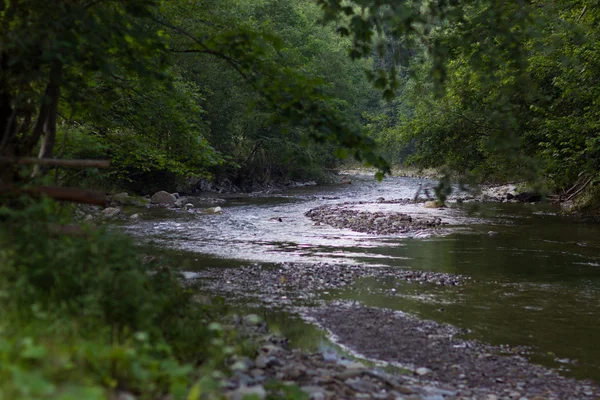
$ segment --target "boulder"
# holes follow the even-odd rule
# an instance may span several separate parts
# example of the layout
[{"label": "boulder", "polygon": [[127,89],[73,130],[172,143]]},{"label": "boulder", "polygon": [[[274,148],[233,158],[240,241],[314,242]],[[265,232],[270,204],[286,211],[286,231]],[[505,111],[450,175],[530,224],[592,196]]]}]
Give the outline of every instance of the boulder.
[{"label": "boulder", "polygon": [[[537,202],[541,201],[542,197],[543,196],[539,193],[531,192],[522,192],[513,197],[515,198],[514,199],[519,201],[522,202]],[[508,197],[507,195],[507,199],[510,200]]]},{"label": "boulder", "polygon": [[171,194],[165,191],[160,191],[151,196],[151,204],[168,205],[174,205],[174,204],[177,199]]}]

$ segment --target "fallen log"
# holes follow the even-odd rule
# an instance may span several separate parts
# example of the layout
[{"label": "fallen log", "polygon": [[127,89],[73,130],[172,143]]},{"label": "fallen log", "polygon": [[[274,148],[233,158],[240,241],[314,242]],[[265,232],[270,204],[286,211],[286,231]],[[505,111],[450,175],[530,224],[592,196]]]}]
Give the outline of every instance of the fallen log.
[{"label": "fallen log", "polygon": [[4,185],[0,184],[0,192],[15,195],[25,194],[34,197],[47,196],[58,201],[64,201],[84,204],[88,204],[101,206],[105,206],[106,200],[104,192],[98,191],[75,188],[55,187],[51,186],[45,187],[38,187],[20,188],[13,185]]},{"label": "fallen log", "polygon": [[12,164],[29,165],[54,166],[68,168],[110,168],[110,161],[106,160],[66,160],[47,158],[21,157],[6,157],[0,156],[0,164]]}]

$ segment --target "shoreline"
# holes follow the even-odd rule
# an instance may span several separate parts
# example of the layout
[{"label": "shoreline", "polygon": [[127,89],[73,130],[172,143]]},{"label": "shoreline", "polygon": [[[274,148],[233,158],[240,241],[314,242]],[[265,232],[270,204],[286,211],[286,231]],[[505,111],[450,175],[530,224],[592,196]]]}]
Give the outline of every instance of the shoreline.
[{"label": "shoreline", "polygon": [[[285,312],[292,317],[296,316],[326,332],[331,342],[349,351],[352,355],[373,363],[383,363],[403,369],[403,373],[384,375],[395,379],[393,385],[385,384],[387,378],[372,378],[385,372],[377,367],[355,366],[352,379],[367,380],[368,384],[350,386],[355,393],[331,391],[331,382],[324,378],[338,374],[343,370],[313,376],[317,381],[307,381],[306,375],[296,380],[285,374],[276,374],[282,370],[294,370],[297,360],[288,365],[283,360],[273,367],[272,375],[303,386],[310,385],[316,399],[362,398],[367,399],[497,399],[594,399],[600,396],[600,386],[590,381],[582,381],[562,376],[557,371],[527,361],[528,348],[507,348],[459,338],[468,332],[450,325],[422,319],[402,312],[385,309],[377,309],[346,301],[330,301],[320,298],[321,293],[346,287],[363,277],[394,279],[433,285],[468,285],[471,279],[454,275],[384,268],[363,267],[356,265],[315,264],[283,264],[271,267],[250,266],[239,268],[209,268],[198,273],[193,282],[202,292],[222,296],[233,304],[242,303],[251,308],[272,309]],[[317,358],[322,364],[327,361],[327,354],[310,353],[308,357]],[[296,348],[294,357],[304,357],[307,353]],[[392,393],[395,386],[405,388],[405,393]],[[338,383],[340,387],[348,387],[347,383]],[[365,391],[355,390],[362,387]],[[372,379],[380,383],[373,384]]]}]

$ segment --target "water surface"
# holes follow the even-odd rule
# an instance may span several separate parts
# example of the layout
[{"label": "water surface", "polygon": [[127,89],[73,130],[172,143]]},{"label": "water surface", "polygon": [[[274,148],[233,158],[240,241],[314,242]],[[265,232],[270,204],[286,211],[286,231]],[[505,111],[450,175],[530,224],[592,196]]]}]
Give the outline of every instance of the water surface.
[{"label": "water surface", "polygon": [[[353,177],[351,185],[303,188],[276,195],[253,197],[241,196],[222,205],[223,215],[207,215],[155,210],[138,223],[125,227],[131,234],[166,248],[182,251],[184,269],[211,267],[235,267],[243,263],[310,262],[353,263],[375,267],[385,265],[399,268],[443,272],[468,276],[472,281],[457,287],[441,287],[367,279],[359,280],[352,287],[323,294],[324,299],[345,299],[359,301],[365,305],[408,311],[423,318],[446,322],[471,331],[472,338],[499,345],[531,347],[533,360],[561,369],[568,375],[600,381],[600,226],[557,215],[554,207],[544,205],[502,204],[454,204],[448,209],[426,209],[419,205],[373,204],[356,206],[369,211],[397,211],[419,216],[439,216],[450,224],[443,228],[440,236],[378,236],[314,225],[303,214],[311,208],[321,205],[361,201],[372,202],[381,197],[387,199],[412,198],[420,183],[434,184],[421,179],[393,178],[378,183],[368,176]],[[300,344],[311,331],[320,342],[321,335],[294,320],[273,315],[287,335],[300,328],[304,335],[293,335]]]}]

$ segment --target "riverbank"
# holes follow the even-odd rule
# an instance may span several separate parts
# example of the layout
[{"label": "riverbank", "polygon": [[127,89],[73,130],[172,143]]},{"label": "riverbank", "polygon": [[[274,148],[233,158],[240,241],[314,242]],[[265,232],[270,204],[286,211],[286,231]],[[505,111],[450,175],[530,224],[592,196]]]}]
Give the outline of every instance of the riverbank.
[{"label": "riverbank", "polygon": [[[244,381],[244,374],[237,377],[237,382],[260,385],[264,376],[275,377],[300,386],[315,399],[338,399],[353,398],[376,399],[560,399],[594,399],[600,395],[600,386],[588,381],[579,381],[561,376],[557,372],[526,361],[530,349],[491,345],[461,338],[467,332],[449,325],[420,319],[398,311],[367,307],[351,302],[325,300],[322,295],[355,284],[357,280],[366,278],[412,282],[423,285],[456,286],[474,284],[471,280],[461,276],[348,265],[283,264],[267,268],[252,266],[240,268],[210,268],[195,275],[193,280],[203,292],[220,295],[233,304],[243,303],[250,307],[279,309],[297,315],[327,331],[331,341],[368,360],[399,366],[404,373],[391,375],[379,369],[325,354],[308,354],[299,349],[269,348],[263,356],[259,353],[254,363],[248,363],[247,372],[254,378]],[[255,370],[261,356],[264,362],[260,373]]]}]

